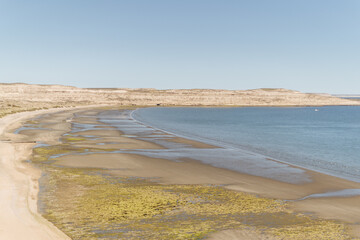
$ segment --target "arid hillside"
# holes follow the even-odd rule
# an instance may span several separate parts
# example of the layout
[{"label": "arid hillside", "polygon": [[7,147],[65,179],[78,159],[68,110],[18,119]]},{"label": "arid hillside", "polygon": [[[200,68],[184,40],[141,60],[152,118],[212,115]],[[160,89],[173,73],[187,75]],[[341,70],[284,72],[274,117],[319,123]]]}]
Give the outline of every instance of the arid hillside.
[{"label": "arid hillside", "polygon": [[310,106],[333,105],[360,105],[358,101],[347,100],[338,98],[325,94],[308,94],[290,90],[282,89],[265,89],[243,90],[217,90],[205,89],[167,90],[145,89],[88,89],[57,85],[33,85],[17,83],[15,84],[0,84],[0,101],[1,111],[0,115],[26,110],[44,108],[98,104],[142,106],[160,105],[165,106],[228,106]]}]

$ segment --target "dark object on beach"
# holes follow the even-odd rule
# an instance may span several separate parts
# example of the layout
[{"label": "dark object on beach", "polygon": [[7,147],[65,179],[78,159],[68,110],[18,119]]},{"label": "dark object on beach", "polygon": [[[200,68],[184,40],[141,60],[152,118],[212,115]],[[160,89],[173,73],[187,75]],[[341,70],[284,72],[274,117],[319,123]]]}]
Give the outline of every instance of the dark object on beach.
[{"label": "dark object on beach", "polygon": [[162,104],[159,103],[157,104],[156,105],[156,106],[160,106]]}]

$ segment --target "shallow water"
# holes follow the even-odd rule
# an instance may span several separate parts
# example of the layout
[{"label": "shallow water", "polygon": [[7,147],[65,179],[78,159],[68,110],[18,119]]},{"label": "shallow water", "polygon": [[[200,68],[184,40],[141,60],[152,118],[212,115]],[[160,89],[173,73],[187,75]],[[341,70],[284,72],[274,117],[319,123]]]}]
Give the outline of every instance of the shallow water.
[{"label": "shallow water", "polygon": [[[360,182],[360,106],[332,106],[316,108],[310,107],[284,108],[270,107],[264,108],[260,107],[240,108],[149,108],[139,109],[131,114],[133,118],[142,123],[180,135],[200,140],[223,147],[227,152],[222,153],[229,157],[231,151],[247,153],[270,158],[344,178]],[[234,160],[220,157],[216,160],[212,160],[213,165],[234,169]],[[254,162],[251,158],[248,162]]]},{"label": "shallow water", "polygon": [[263,155],[242,149],[230,147],[218,147],[207,149],[195,148],[187,144],[168,141],[173,135],[159,136],[159,133],[165,134],[156,128],[147,126],[140,122],[135,120],[131,116],[133,110],[126,110],[118,111],[103,111],[97,116],[99,121],[115,127],[126,135],[131,135],[138,139],[152,142],[165,147],[165,149],[141,149],[131,150],[119,149],[116,151],[107,151],[107,153],[131,153],[150,157],[167,159],[175,161],[181,161],[181,159],[188,158],[200,161],[204,163],[214,165],[212,166],[226,168],[240,172],[257,176],[265,177],[281,181],[292,183],[302,183],[311,181],[305,171],[297,168],[290,167],[289,165],[269,160]]},{"label": "shallow water", "polygon": [[312,194],[297,200],[296,201],[309,199],[312,198],[320,198],[337,197],[348,197],[359,196],[360,194],[360,189],[344,189],[342,190],[322,193]]}]

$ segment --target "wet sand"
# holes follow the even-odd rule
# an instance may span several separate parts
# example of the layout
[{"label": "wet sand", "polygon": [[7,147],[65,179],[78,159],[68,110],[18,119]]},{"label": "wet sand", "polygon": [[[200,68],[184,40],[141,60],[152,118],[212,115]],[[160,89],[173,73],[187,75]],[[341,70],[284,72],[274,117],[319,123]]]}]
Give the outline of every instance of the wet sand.
[{"label": "wet sand", "polygon": [[[298,212],[309,212],[318,217],[343,221],[351,226],[353,235],[360,236],[357,225],[360,221],[360,209],[359,196],[347,197],[332,197],[301,199],[312,194],[324,193],[346,189],[360,189],[360,184],[358,183],[338,178],[288,165],[288,167],[300,170],[310,181],[303,183],[294,183],[272,179],[268,177],[255,176],[205,164],[198,160],[189,158],[167,158],[166,151],[190,149],[196,151],[219,148],[218,147],[170,135],[141,125],[137,126],[132,125],[130,119],[124,115],[122,119],[117,119],[116,111],[107,115],[108,122],[102,120],[100,116],[104,110],[91,110],[86,111],[73,111],[57,113],[39,118],[28,124],[29,128],[40,127],[45,129],[22,129],[17,136],[8,133],[7,137],[21,141],[36,141],[45,144],[56,144],[63,139],[70,146],[85,149],[89,151],[55,156],[51,160],[55,166],[86,169],[106,169],[109,175],[121,177],[136,177],[149,179],[163,185],[172,184],[209,184],[220,185],[231,190],[250,193],[262,197],[289,201],[290,206]],[[273,239],[273,237],[250,228],[246,229],[228,230],[214,234],[210,239]],[[164,152],[161,158],[151,156],[153,151],[160,151]],[[118,121],[117,124],[109,125],[111,118]],[[290,172],[287,177],[291,180],[292,176]],[[35,202],[37,196],[32,196]],[[25,155],[29,155],[30,148]]]}]

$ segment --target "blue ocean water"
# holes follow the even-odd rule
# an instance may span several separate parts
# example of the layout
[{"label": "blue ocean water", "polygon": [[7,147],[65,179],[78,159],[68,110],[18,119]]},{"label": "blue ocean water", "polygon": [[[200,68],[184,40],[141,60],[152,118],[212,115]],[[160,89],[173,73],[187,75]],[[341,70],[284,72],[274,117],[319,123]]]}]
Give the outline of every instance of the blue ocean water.
[{"label": "blue ocean water", "polygon": [[134,111],[132,115],[135,119],[146,124],[178,135],[203,141],[227,148],[239,149],[263,155],[270,158],[336,176],[360,182],[360,106],[330,106],[315,108],[311,107],[281,108],[276,107],[220,108],[145,108]]}]

